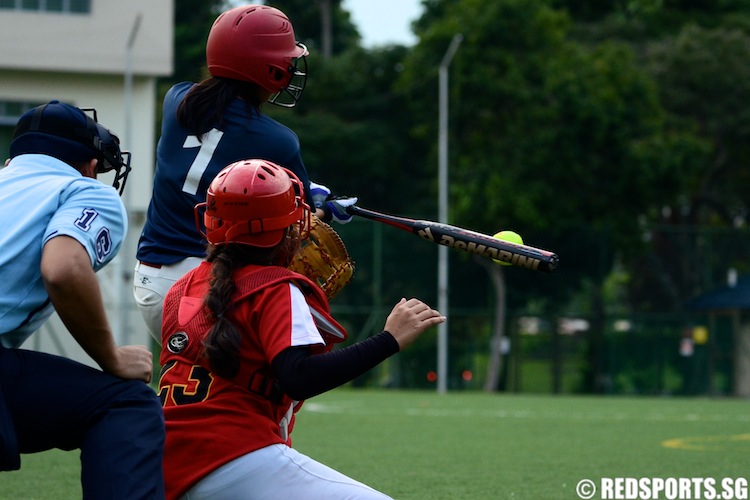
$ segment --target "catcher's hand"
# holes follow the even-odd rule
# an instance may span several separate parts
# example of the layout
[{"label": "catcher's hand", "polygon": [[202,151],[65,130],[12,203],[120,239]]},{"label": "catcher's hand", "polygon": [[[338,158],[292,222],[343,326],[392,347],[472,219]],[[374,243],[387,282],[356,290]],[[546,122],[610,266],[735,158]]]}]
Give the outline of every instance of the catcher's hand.
[{"label": "catcher's hand", "polygon": [[330,301],[350,280],[354,271],[354,265],[343,242],[337,232],[330,226],[315,216],[311,216],[310,236],[302,241],[300,250],[295,256],[288,268],[305,276],[320,286]]}]

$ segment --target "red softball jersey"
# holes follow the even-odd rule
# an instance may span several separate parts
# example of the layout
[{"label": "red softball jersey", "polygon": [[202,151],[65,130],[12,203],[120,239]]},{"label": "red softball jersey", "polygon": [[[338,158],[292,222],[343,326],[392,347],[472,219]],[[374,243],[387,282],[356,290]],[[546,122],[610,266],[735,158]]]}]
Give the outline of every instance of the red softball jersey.
[{"label": "red softball jersey", "polygon": [[162,333],[161,372],[159,382],[159,392],[165,416],[166,434],[164,469],[167,499],[176,499],[207,474],[224,464],[250,452],[277,443],[291,444],[294,415],[302,403],[291,399],[279,391],[272,394],[273,378],[271,363],[275,356],[288,347],[308,345],[320,353],[329,351],[337,340],[320,334],[314,322],[311,308],[345,333],[344,329],[331,317],[327,299],[320,289],[304,276],[279,267],[251,266],[238,270],[233,277],[236,288],[227,316],[241,332],[240,372],[232,379],[223,378],[212,372],[207,360],[202,357],[202,341],[213,323],[203,302],[209,286],[211,263],[204,262],[178,281],[165,297]]}]

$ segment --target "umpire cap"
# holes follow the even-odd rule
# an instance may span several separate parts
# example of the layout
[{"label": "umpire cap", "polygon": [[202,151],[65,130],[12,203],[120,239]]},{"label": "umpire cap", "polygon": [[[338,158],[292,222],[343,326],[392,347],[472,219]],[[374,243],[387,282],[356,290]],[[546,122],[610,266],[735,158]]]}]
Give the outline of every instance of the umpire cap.
[{"label": "umpire cap", "polygon": [[53,157],[70,164],[98,159],[97,172],[103,173],[115,170],[113,185],[122,194],[128,174],[130,170],[130,152],[121,151],[119,138],[88,115],[83,110],[53,99],[48,103],[32,109],[22,115],[16,126],[10,146],[10,158],[24,154],[43,154]]},{"label": "umpire cap", "polygon": [[10,146],[10,157],[32,153],[43,154],[57,158],[67,163],[86,161],[99,157],[99,152],[95,147],[96,123],[81,110],[70,105],[54,100],[47,104],[39,106],[28,111],[19,119]]}]

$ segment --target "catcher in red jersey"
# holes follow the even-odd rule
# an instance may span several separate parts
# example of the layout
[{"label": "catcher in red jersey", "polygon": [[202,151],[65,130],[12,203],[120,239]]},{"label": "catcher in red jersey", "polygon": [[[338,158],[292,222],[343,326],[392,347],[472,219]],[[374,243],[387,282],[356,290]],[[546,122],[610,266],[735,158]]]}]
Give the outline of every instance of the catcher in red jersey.
[{"label": "catcher in red jersey", "polygon": [[304,400],[337,387],[357,377],[414,342],[428,328],[445,321],[445,317],[418,299],[401,299],[388,315],[382,333],[332,352],[333,345],[346,339],[346,331],[331,315],[327,297],[317,283],[287,268],[310,229],[310,211],[301,182],[291,171],[265,160],[246,160],[231,164],[218,174],[208,188],[206,202],[196,206],[196,220],[204,219],[208,244],[207,259],[175,283],[166,296],[163,316],[160,391],[166,423],[165,479],[167,499],[339,498],[380,499],[389,497],[292,449],[290,440],[296,413]]}]

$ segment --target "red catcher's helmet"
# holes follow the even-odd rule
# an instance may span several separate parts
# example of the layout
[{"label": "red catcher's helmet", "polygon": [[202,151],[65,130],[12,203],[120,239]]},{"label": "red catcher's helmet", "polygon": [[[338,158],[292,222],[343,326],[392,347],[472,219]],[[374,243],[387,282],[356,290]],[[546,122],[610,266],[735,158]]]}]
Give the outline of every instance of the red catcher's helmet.
[{"label": "red catcher's helmet", "polygon": [[[206,48],[207,66],[212,76],[252,82],[275,94],[268,101],[286,107],[293,107],[301,95],[306,81],[306,62],[307,48],[296,40],[292,25],[287,16],[277,8],[261,5],[244,5],[225,11],[216,19],[209,33]],[[296,68],[299,60],[303,63],[305,71]],[[283,97],[279,99],[281,92]]]},{"label": "red catcher's helmet", "polygon": [[240,243],[265,248],[272,247],[281,242],[284,236],[284,230],[295,223],[299,224],[301,238],[305,238],[309,229],[310,210],[304,199],[304,190],[301,182],[294,173],[269,161],[252,159],[235,162],[221,170],[211,183],[207,191],[206,202],[196,205],[195,210],[196,222],[199,226],[201,209],[205,208],[203,219],[206,229],[205,235],[210,244],[217,245],[232,243]]}]

